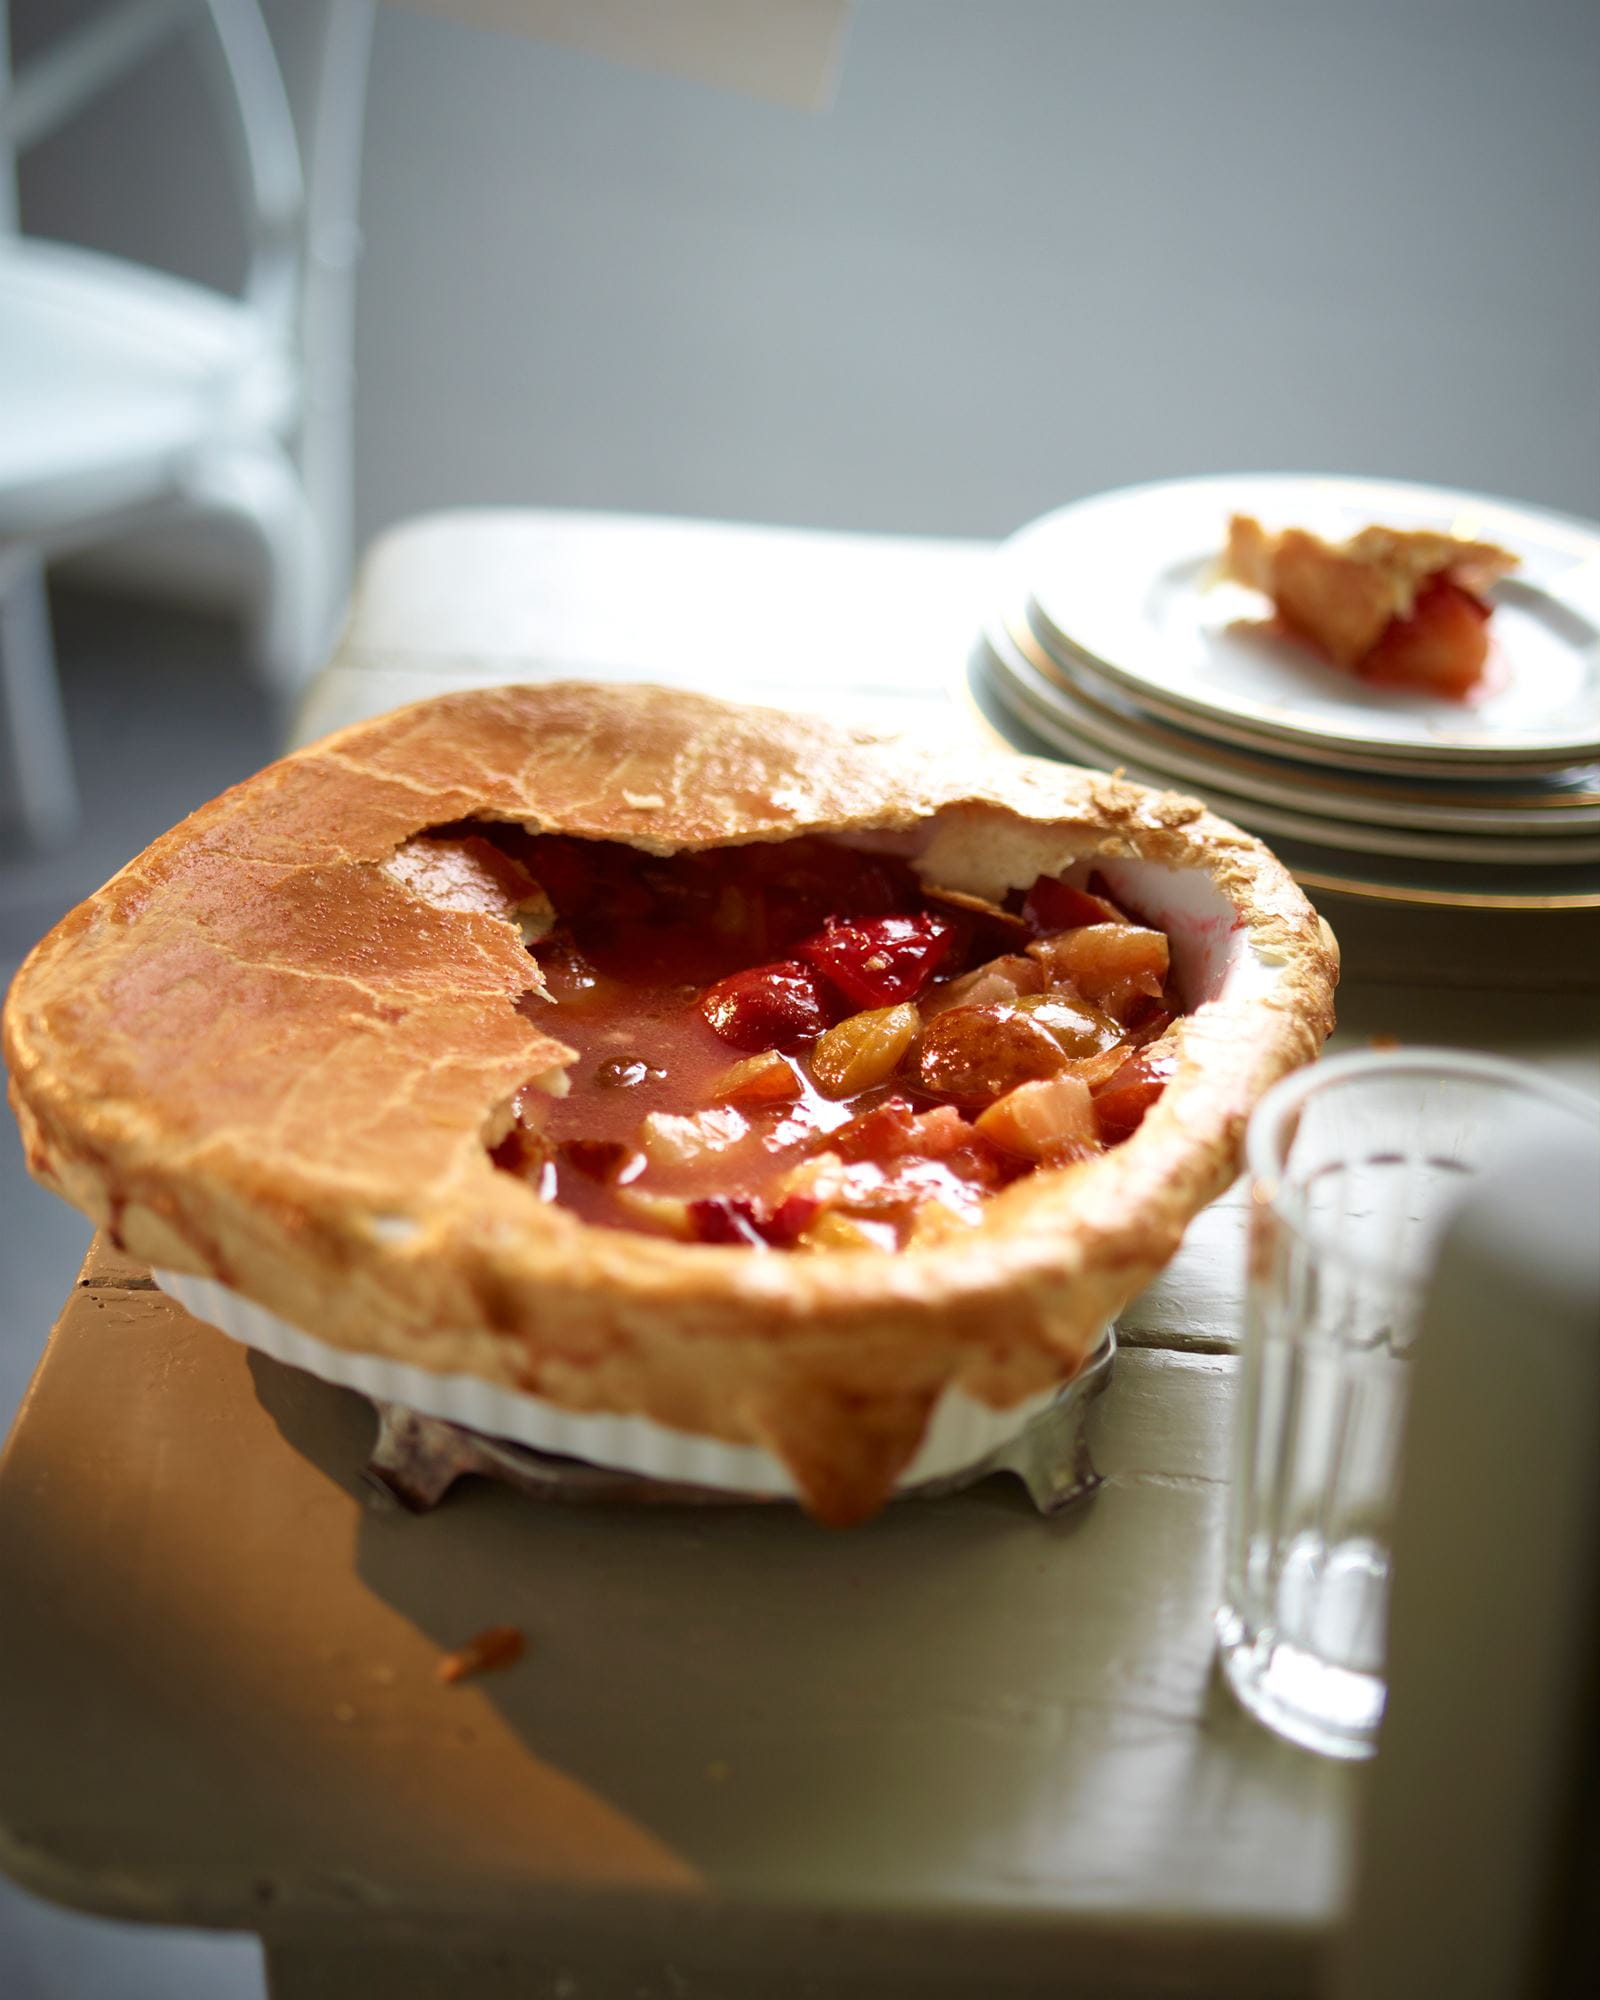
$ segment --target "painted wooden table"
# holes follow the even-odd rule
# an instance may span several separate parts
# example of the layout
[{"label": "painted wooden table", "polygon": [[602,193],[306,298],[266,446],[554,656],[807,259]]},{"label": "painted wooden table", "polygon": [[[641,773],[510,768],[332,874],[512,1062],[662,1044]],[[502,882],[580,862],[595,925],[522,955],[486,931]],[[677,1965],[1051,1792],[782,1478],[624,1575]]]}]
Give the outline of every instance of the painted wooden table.
[{"label": "painted wooden table", "polygon": [[[1238,1191],[1200,1217],[1173,1266],[1124,1316],[1114,1380],[1091,1420],[1100,1490],[1060,1518],[1041,1520],[1010,1481],[894,1509],[862,1531],[832,1536],[785,1509],[564,1508],[472,1484],[421,1518],[384,1506],[359,1475],[374,1425],[362,1401],[248,1353],[183,1315],[138,1270],[97,1244],[54,1334],[1,1466],[0,1864],[37,1892],[112,1915],[258,1931],[278,1997],[529,1993],[564,2000],[1062,1993],[1311,1994],[1337,1945],[1362,1775],[1281,1745],[1237,1712],[1210,1670],[1242,1260]],[[307,698],[301,736],[443,686],[556,672],[629,673],[970,732],[977,724],[949,695],[986,586],[986,548],[567,516],[487,515],[409,523],[370,556],[341,653]],[[1599,1088],[1589,921],[1329,908],[1347,948],[1341,1041],[1380,1035],[1498,1049]],[[434,1673],[440,1655],[490,1623],[520,1626],[529,1650],[509,1671],[448,1687]]]}]

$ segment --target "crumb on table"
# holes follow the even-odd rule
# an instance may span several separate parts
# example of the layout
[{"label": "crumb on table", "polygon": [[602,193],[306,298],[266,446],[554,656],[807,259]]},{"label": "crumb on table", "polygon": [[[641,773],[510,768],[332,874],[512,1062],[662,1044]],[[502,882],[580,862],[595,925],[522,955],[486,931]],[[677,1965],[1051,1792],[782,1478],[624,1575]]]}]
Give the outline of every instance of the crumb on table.
[{"label": "crumb on table", "polygon": [[521,1658],[525,1650],[524,1636],[517,1627],[503,1625],[485,1628],[462,1646],[442,1656],[436,1667],[437,1678],[448,1685],[480,1673],[501,1670],[512,1665]]}]

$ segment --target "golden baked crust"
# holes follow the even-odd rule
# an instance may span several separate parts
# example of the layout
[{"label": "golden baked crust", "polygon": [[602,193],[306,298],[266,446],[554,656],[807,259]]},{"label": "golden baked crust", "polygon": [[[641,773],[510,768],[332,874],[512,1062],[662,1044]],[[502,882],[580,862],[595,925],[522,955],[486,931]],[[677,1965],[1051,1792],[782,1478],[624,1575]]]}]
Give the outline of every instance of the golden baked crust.
[{"label": "golden baked crust", "polygon": [[[1332,1023],[1333,938],[1268,850],[1189,800],[1043,761],[989,756],[956,761],[910,744],[662,689],[559,684],[448,695],[356,726],[275,764],[188,818],[55,927],[20,970],[5,1008],[5,1051],[31,1170],[143,1259],[215,1278],[327,1341],[443,1370],[461,1369],[573,1409],[621,1411],[776,1452],[823,1520],[862,1519],[891,1492],[947,1384],[1002,1407],[1074,1374],[1108,1318],[1173,1254],[1187,1219],[1232,1179],[1247,1112],[1275,1077],[1315,1055]],[[515,924],[482,908],[442,909],[422,898],[418,870],[391,859],[419,832],[470,817],[623,842],[657,853],[811,833],[902,837],[933,881],[990,895],[1086,856],[1132,856],[1206,872],[1234,906],[1269,977],[1182,1020],[1178,1072],[1135,1136],[1096,1160],[1030,1176],[992,1200],[979,1227],[925,1249],[781,1257],[589,1227],[492,1165],[485,1150],[516,1090],[536,1074],[558,1084],[566,1049],[516,1007],[536,976]]]},{"label": "golden baked crust", "polygon": [[1371,525],[1341,544],[1332,544],[1305,530],[1292,527],[1273,535],[1252,516],[1233,515],[1221,570],[1227,578],[1269,595],[1286,623],[1344,668],[1354,667],[1370,653],[1392,621],[1412,615],[1420,589],[1442,573],[1479,597],[1518,564],[1519,558],[1498,546],[1429,530],[1400,530]]}]

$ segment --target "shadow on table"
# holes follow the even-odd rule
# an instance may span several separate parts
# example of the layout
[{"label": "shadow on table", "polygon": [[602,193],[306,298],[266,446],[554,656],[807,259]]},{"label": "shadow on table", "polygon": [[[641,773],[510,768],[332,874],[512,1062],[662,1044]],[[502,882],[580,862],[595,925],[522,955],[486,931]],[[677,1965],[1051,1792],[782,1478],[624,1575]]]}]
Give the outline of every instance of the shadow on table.
[{"label": "shadow on table", "polygon": [[716,1884],[858,1900],[867,1882],[877,1899],[971,1894],[979,1878],[1017,1893],[1165,1866],[1160,1848],[1183,1829],[1173,1792],[1225,1784],[1212,1803],[1223,1816],[1251,1808],[1202,1747],[1242,1725],[1209,1691],[1209,1601],[1220,1490],[1213,1481],[1129,1474],[1052,1520],[1038,1517],[1018,1484],[1003,1477],[949,1499],[900,1503],[860,1530],[826,1532],[788,1506],[709,1508],[538,1503],[475,1480],[463,1481],[432,1514],[412,1516],[367,1494],[360,1470],[375,1433],[371,1410],[360,1398],[253,1355],[255,1391],[286,1441],[347,1491],[367,1496],[355,1554],[360,1581],[445,1650],[492,1624],[520,1627],[528,1650],[517,1667],[476,1682],[530,1750],[651,1831]]}]

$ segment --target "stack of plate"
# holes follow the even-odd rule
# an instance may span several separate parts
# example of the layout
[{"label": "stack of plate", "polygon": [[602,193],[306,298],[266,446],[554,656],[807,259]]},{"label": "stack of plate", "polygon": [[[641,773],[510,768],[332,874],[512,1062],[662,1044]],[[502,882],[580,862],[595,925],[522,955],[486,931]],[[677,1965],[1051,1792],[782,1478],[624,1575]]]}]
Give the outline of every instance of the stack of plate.
[{"label": "stack of plate", "polygon": [[[1307,886],[1384,899],[1529,908],[1600,906],[1600,526],[1511,503],[1393,482],[1295,475],[1242,475],[1178,481],[1115,492],[1065,508],[1023,529],[1004,550],[1001,595],[970,661],[970,688],[987,718],[1016,745],[1199,795],[1225,816],[1267,838]],[[1364,526],[1432,527],[1498,543],[1520,556],[1521,568],[1495,591],[1494,646],[1483,687],[1465,702],[1372,686],[1328,666],[1273,625],[1265,599],[1215,577],[1232,512],[1341,539]]]}]

